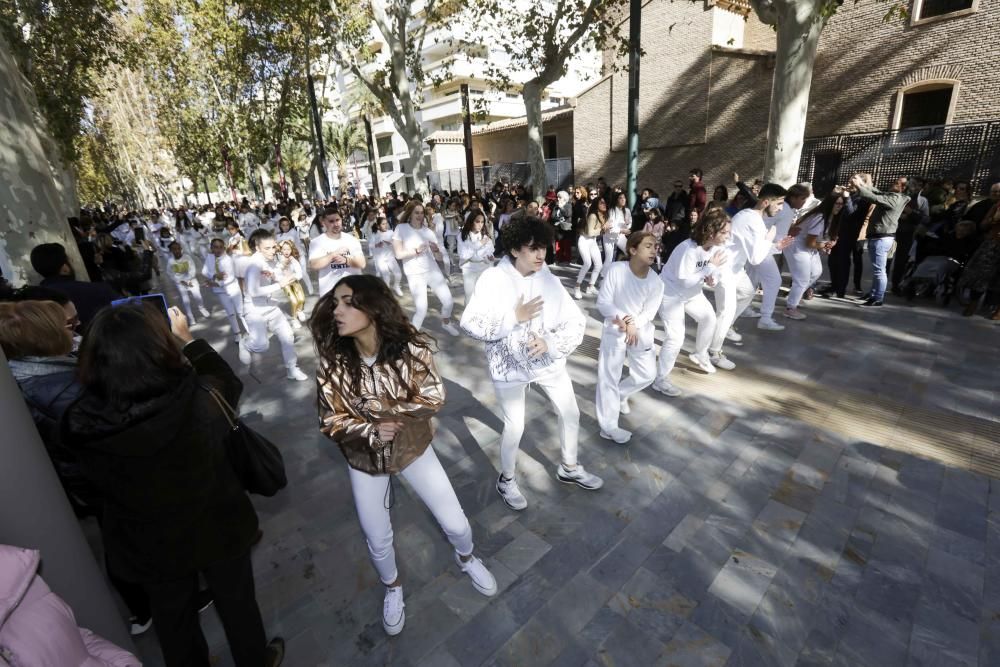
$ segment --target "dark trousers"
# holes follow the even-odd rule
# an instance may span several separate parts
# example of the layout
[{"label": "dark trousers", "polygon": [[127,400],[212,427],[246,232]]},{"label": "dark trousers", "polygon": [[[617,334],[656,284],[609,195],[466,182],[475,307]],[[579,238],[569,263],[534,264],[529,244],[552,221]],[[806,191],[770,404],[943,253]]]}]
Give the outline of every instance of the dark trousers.
[{"label": "dark trousers", "polygon": [[844,296],[852,273],[851,269],[853,260],[853,280],[855,289],[860,289],[863,267],[863,251],[859,249],[857,241],[848,241],[840,240],[834,247],[828,259],[832,290],[839,296]]},{"label": "dark trousers", "polygon": [[895,238],[896,240],[896,250],[892,260],[892,267],[890,276],[891,280],[891,286],[893,291],[898,290],[907,269],[909,261],[909,255],[914,239],[915,228],[904,225],[900,225],[897,230]]},{"label": "dark trousers", "polygon": [[[211,592],[237,667],[265,667],[266,639],[261,615],[256,602],[251,561],[249,551],[238,558],[214,564],[202,573]],[[210,667],[208,647],[200,626],[196,598],[199,588],[198,572],[193,572],[184,579],[145,585],[150,599],[153,621],[167,667]]]}]

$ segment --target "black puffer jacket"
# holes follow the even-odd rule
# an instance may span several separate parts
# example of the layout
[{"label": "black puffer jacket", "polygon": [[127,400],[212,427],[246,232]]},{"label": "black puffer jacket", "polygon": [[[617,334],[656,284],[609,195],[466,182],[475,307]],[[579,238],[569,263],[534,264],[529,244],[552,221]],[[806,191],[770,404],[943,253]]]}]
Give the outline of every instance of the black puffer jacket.
[{"label": "black puffer jacket", "polygon": [[84,472],[106,497],[101,531],[111,570],[126,581],[149,582],[176,579],[220,561],[235,558],[248,550],[257,532],[257,515],[231,466],[224,447],[230,426],[203,384],[215,387],[235,407],[243,386],[225,361],[205,342],[197,339],[183,349],[194,368],[170,393],[143,404],[134,404],[123,410],[115,410],[104,401],[86,392],[67,410],[61,425],[63,440],[76,449]]}]

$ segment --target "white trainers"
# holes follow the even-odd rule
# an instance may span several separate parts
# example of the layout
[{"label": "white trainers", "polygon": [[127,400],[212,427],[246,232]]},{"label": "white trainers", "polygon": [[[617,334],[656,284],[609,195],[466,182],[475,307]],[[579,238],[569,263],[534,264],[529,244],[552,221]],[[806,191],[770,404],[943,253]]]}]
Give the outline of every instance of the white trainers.
[{"label": "white trainers", "polygon": [[797,308],[786,308],[783,314],[784,317],[795,320],[803,320],[808,317]]},{"label": "white trainers", "polygon": [[627,415],[631,413],[631,410],[628,398],[623,398],[620,403],[620,415]]},{"label": "white trainers", "polygon": [[402,586],[386,587],[386,590],[383,606],[383,627],[386,633],[391,636],[397,635],[402,631],[405,621],[405,616]]},{"label": "white trainers", "polygon": [[632,436],[632,432],[621,428],[617,428],[609,431],[601,430],[600,435],[602,438],[614,441],[618,444],[624,444],[628,442]]},{"label": "white trainers", "polygon": [[576,300],[581,300],[583,297],[583,293],[582,293],[580,285],[575,286],[574,294],[573,295]]},{"label": "white trainers", "polygon": [[762,330],[773,331],[781,331],[785,329],[784,325],[780,325],[771,318],[762,318],[757,322],[757,328]]},{"label": "white trainers", "polygon": [[682,391],[665,378],[665,379],[656,381],[651,385],[652,389],[669,397],[678,397],[682,395]]},{"label": "white trainers", "polygon": [[405,295],[404,294],[400,286],[396,285],[393,289],[393,290],[397,297],[402,297]]},{"label": "white trainers", "polygon": [[571,470],[560,464],[557,470],[556,476],[559,481],[569,484],[575,484],[587,490],[596,490],[601,488],[604,483],[603,479],[586,471],[582,465],[578,464]]},{"label": "white trainers", "polygon": [[446,323],[442,323],[442,327],[449,335],[458,337],[460,335],[460,331],[453,323],[450,322]]},{"label": "white trainers", "polygon": [[754,318],[760,318],[761,314],[759,310],[751,306],[746,308],[740,317],[753,319]]},{"label": "white trainers", "polygon": [[199,311],[203,318],[209,318],[211,314],[209,310],[204,307],[200,307]]},{"label": "white trainers", "polygon": [[730,360],[721,352],[715,353],[709,352],[709,360],[713,366],[719,369],[726,370],[732,370],[736,367],[735,363]]},{"label": "white trainers", "polygon": [[286,378],[290,380],[297,381],[307,381],[308,377],[305,373],[301,371],[297,365],[292,365],[287,367]]},{"label": "white trainers", "polygon": [[740,343],[743,339],[742,335],[737,332],[732,326],[726,333],[725,336],[726,340],[736,343]]},{"label": "white trainers", "polygon": [[496,485],[496,489],[507,506],[512,509],[518,511],[524,510],[527,506],[527,500],[520,491],[515,479],[507,479],[501,474],[498,478]]},{"label": "white trainers", "polygon": [[460,555],[456,551],[455,556],[456,562],[462,571],[469,575],[476,590],[485,596],[490,597],[496,594],[498,589],[496,581],[494,577],[486,567],[481,560],[473,555],[468,561],[463,561]]},{"label": "white trainers", "polygon": [[596,286],[597,285],[592,284],[588,286],[586,293],[588,295],[596,295],[600,292],[599,291]]},{"label": "white trainers", "polygon": [[252,355],[250,351],[246,346],[245,339],[244,337],[240,337],[238,347],[238,355],[241,363],[246,366],[250,366],[252,363]]},{"label": "white trainers", "polygon": [[706,373],[711,374],[716,372],[716,368],[712,364],[707,355],[691,354],[690,353],[689,358],[698,368]]}]

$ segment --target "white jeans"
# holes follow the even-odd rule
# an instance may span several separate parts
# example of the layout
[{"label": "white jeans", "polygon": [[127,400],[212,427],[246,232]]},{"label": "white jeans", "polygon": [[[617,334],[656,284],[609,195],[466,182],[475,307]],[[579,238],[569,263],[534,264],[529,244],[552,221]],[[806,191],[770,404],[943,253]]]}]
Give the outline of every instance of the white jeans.
[{"label": "white jeans", "polygon": [[665,337],[659,355],[657,366],[657,380],[661,381],[667,378],[673,368],[685,338],[685,312],[697,322],[695,353],[701,355],[706,353],[715,331],[716,319],[715,311],[703,293],[699,293],[686,301],[676,296],[663,296],[659,312],[665,328]]},{"label": "white jeans", "polygon": [[[605,328],[601,338],[598,366],[598,378],[596,394],[597,417],[601,430],[607,433],[618,428],[621,401],[644,389],[654,381],[656,373],[656,357],[651,330],[635,345],[627,345],[623,333]],[[629,376],[622,382],[621,377],[627,358],[630,371]]]},{"label": "white jeans", "polygon": [[204,308],[204,302],[200,287],[196,281],[193,281],[190,287],[175,283],[179,293],[185,313],[189,321],[194,323],[195,319],[191,307],[192,299],[200,310]]},{"label": "white jeans", "polygon": [[259,354],[267,351],[269,344],[267,335],[269,329],[279,340],[285,365],[292,366],[297,364],[297,356],[294,346],[294,336],[290,325],[284,313],[276,306],[262,308],[258,307],[247,308],[245,316],[248,332],[244,345],[250,352]]},{"label": "white jeans", "polygon": [[618,234],[612,237],[606,235],[602,237],[603,250],[604,254],[604,265],[600,271],[602,277],[614,260],[616,247],[623,252],[626,252],[627,237],[622,234]]},{"label": "white jeans", "polygon": [[[560,435],[562,463],[569,467],[575,467],[577,459],[580,414],[570,376],[564,367],[555,372],[546,374],[531,383],[540,387],[548,397],[557,413]],[[516,457],[525,426],[526,389],[530,385],[500,386],[493,385],[501,409],[504,425],[501,441],[501,472],[508,478],[515,475]]]},{"label": "white jeans", "polygon": [[302,277],[301,279],[305,286],[308,294],[310,295],[314,294],[314,286],[309,274],[308,264],[307,262],[306,253],[302,252],[300,247],[300,254],[299,261],[301,269]]},{"label": "white jeans", "polygon": [[378,275],[390,288],[394,287],[401,287],[402,281],[402,274],[397,260],[392,255],[386,255],[375,260],[375,267]]},{"label": "white jeans", "polygon": [[[233,283],[232,290],[226,287],[226,291],[213,291],[226,313],[232,328],[234,336],[241,334],[241,323],[243,319],[243,302],[242,295],[237,284]],[[244,322],[242,328],[247,329]]]},{"label": "white jeans", "polygon": [[746,272],[742,270],[739,273],[717,284],[714,289],[715,297],[716,326],[709,349],[714,352],[720,352],[723,346],[726,334],[737,318],[751,303],[755,295],[755,289]]},{"label": "white jeans", "polygon": [[590,282],[591,286],[595,285],[602,270],[603,265],[597,239],[592,237],[587,237],[581,234],[578,238],[578,251],[581,257],[582,265],[576,281],[578,285],[582,283],[588,271],[593,267],[593,271],[591,275]]},{"label": "white jeans", "polygon": [[781,275],[773,255],[768,255],[760,264],[755,266],[752,280],[755,287],[759,283],[763,288],[763,296],[760,308],[761,318],[772,319],[776,301],[781,285]]},{"label": "white jeans", "polygon": [[796,250],[784,253],[786,257],[792,276],[792,283],[789,293],[786,298],[786,307],[791,308],[797,308],[805,291],[822,276],[822,263],[818,251],[813,250],[805,252]]},{"label": "white jeans", "polygon": [[[428,446],[424,453],[403,469],[400,473],[432,513],[453,546],[461,556],[472,555],[473,544],[471,527],[448,478],[432,447]],[[365,536],[371,560],[382,582],[388,586],[398,578],[390,513],[386,506],[391,475],[373,475],[349,467],[349,476],[358,517]]]},{"label": "white jeans", "polygon": [[441,302],[441,319],[450,319],[454,303],[447,281],[439,270],[435,270],[407,276],[408,285],[415,305],[415,310],[411,322],[416,329],[420,329],[426,316],[428,305],[427,289],[430,288]]},{"label": "white jeans", "polygon": [[463,267],[463,283],[466,305],[468,305],[474,292],[475,286],[479,278],[489,265],[482,265],[483,268],[477,268]]}]

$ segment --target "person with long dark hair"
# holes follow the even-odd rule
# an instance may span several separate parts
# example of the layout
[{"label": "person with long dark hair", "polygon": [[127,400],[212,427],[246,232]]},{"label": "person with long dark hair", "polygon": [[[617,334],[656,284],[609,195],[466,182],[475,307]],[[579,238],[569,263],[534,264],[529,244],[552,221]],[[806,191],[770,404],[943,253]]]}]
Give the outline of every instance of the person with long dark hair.
[{"label": "person with long dark hair", "polygon": [[582,284],[589,270],[591,272],[587,294],[597,294],[596,283],[602,271],[603,266],[600,249],[598,243],[601,232],[608,219],[607,202],[602,198],[596,198],[591,205],[583,226],[580,228],[577,240],[577,246],[581,259],[581,267],[578,273],[573,297],[578,300],[583,298]]},{"label": "person with long dark hair", "polygon": [[835,191],[815,207],[803,213],[791,228],[798,230],[793,242],[784,252],[792,277],[792,284],[786,299],[785,317],[796,320],[806,319],[806,315],[800,312],[798,306],[803,298],[821,276],[823,271],[821,253],[829,254],[835,242],[830,240],[830,229],[838,226],[844,206],[844,199],[849,196],[847,192]]},{"label": "person with long dark hair", "polygon": [[84,474],[104,495],[102,538],[110,570],[123,580],[143,585],[149,596],[153,622],[168,667],[209,667],[209,649],[198,623],[198,580],[202,575],[211,591],[237,667],[277,667],[284,657],[283,639],[267,641],[255,594],[250,549],[257,537],[257,515],[229,460],[226,445],[232,427],[210,391],[236,406],[243,386],[224,359],[205,341],[192,339],[185,316],[176,308],[169,309],[170,324],[158,309],[147,305],[103,309],[92,321],[80,349],[78,377],[83,393],[67,410],[61,422],[61,437],[76,453]]},{"label": "person with long dark hair", "polygon": [[405,619],[401,580],[396,561],[390,515],[393,475],[401,475],[430,509],[455,549],[455,562],[482,595],[491,596],[497,592],[496,581],[482,561],[473,555],[472,529],[451,484],[432,447],[433,433],[431,419],[445,403],[445,389],[433,359],[434,341],[411,324],[386,284],[375,276],[361,275],[344,277],[315,306],[310,323],[319,358],[318,387],[320,431],[335,441],[346,459],[357,513],[369,550],[371,561],[386,589],[383,607],[383,627],[390,636],[402,631]]},{"label": "person with long dark hair", "polygon": [[495,249],[493,241],[487,232],[486,214],[480,210],[476,210],[470,215],[461,229],[461,236],[458,247],[459,261],[463,276],[463,282],[466,304],[471,300],[479,276],[488,268],[493,265]]}]

